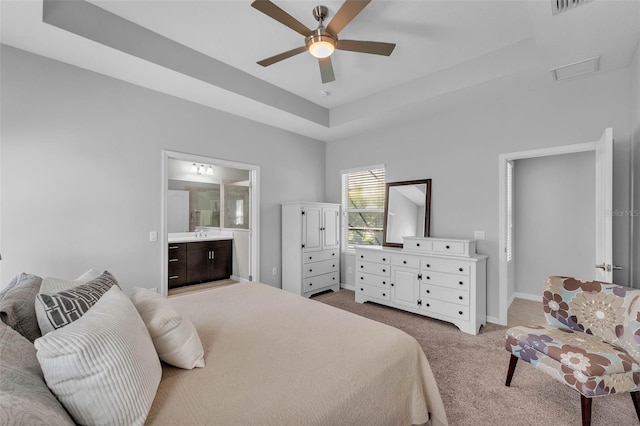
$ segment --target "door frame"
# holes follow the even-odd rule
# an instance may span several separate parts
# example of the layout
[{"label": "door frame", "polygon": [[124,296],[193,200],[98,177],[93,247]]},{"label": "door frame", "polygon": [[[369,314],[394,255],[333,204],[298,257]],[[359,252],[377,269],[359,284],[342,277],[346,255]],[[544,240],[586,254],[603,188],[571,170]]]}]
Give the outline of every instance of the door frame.
[{"label": "door frame", "polygon": [[499,267],[499,314],[498,323],[506,326],[509,303],[508,296],[508,263],[506,258],[508,217],[507,212],[507,163],[521,159],[538,158],[559,155],[592,151],[597,151],[598,142],[584,143],[509,153],[499,155]]},{"label": "door frame", "polygon": [[260,229],[260,166],[199,155],[167,150],[162,150],[161,230],[160,235],[161,249],[161,282],[160,286],[161,294],[166,297],[168,293],[168,253],[167,212],[168,178],[168,165],[169,159],[181,160],[190,162],[211,164],[212,165],[243,170],[247,170],[250,176],[249,217],[250,248],[249,253],[249,273],[250,281],[260,281],[260,247],[259,243]]}]

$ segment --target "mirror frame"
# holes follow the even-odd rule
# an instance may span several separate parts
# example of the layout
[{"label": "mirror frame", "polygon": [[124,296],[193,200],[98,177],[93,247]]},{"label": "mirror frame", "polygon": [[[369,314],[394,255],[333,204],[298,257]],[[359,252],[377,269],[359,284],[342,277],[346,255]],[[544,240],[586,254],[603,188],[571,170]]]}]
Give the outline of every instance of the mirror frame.
[{"label": "mirror frame", "polygon": [[420,236],[429,237],[430,235],[430,224],[431,190],[431,179],[424,179],[420,180],[390,182],[386,183],[385,194],[383,229],[383,246],[392,247],[397,247],[402,248],[404,243],[391,242],[387,241],[387,224],[388,214],[389,192],[390,188],[397,186],[399,186],[426,184],[425,205],[425,212],[424,235]]}]

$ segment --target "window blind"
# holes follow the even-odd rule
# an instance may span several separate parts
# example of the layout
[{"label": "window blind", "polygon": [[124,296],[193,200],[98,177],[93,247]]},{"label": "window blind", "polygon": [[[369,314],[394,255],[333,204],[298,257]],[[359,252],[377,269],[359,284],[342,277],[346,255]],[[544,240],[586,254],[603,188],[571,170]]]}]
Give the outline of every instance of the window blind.
[{"label": "window blind", "polygon": [[345,215],[342,235],[344,248],[352,248],[356,245],[381,245],[384,216],[385,176],[385,168],[373,168],[345,173],[342,175],[343,191],[343,211]]}]

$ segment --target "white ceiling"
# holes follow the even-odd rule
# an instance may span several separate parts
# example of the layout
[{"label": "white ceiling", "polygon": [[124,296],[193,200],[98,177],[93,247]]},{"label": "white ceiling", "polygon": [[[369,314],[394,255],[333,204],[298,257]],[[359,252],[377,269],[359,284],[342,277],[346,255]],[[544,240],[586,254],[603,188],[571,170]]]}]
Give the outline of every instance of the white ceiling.
[{"label": "white ceiling", "polygon": [[[398,45],[390,57],[338,51],[331,56],[337,81],[321,85],[317,61],[306,52],[263,69],[256,61],[305,44],[302,36],[251,7],[251,0],[218,1],[168,0],[125,1],[95,0],[90,3],[116,16],[100,25],[105,14],[92,18],[82,10],[60,9],[56,19],[55,1],[45,0],[51,8],[49,23],[43,22],[43,1],[1,1],[1,42],[5,44],[278,127],[322,140],[335,140],[377,126],[424,115],[489,96],[500,96],[553,83],[549,69],[600,55],[600,73],[628,66],[640,35],[640,0],[596,0],[552,17],[550,1],[461,1],[373,0],[340,34],[340,38],[392,42]],[[320,3],[329,7],[329,21],[343,2],[339,0],[273,1],[308,27],[315,28],[312,8]],[[176,41],[157,57],[146,56],[155,41],[161,42]],[[151,31],[143,33],[133,31],[139,26]],[[322,98],[320,91],[328,91],[330,95]],[[225,64],[236,69],[219,68]]]}]

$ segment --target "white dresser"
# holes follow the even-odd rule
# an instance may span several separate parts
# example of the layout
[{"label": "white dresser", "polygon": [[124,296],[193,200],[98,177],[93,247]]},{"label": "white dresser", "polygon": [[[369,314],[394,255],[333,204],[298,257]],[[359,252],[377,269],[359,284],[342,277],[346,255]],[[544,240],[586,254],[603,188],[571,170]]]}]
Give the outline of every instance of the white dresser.
[{"label": "white dresser", "polygon": [[316,293],[330,289],[338,292],[340,288],[340,206],[336,204],[304,202],[282,203],[282,288],[287,291],[308,297]]},{"label": "white dresser", "polygon": [[462,331],[475,335],[486,322],[486,255],[476,255],[475,241],[448,239],[411,237],[404,239],[404,249],[360,246],[356,247],[356,302],[361,303],[369,301],[401,309],[453,323]]}]

